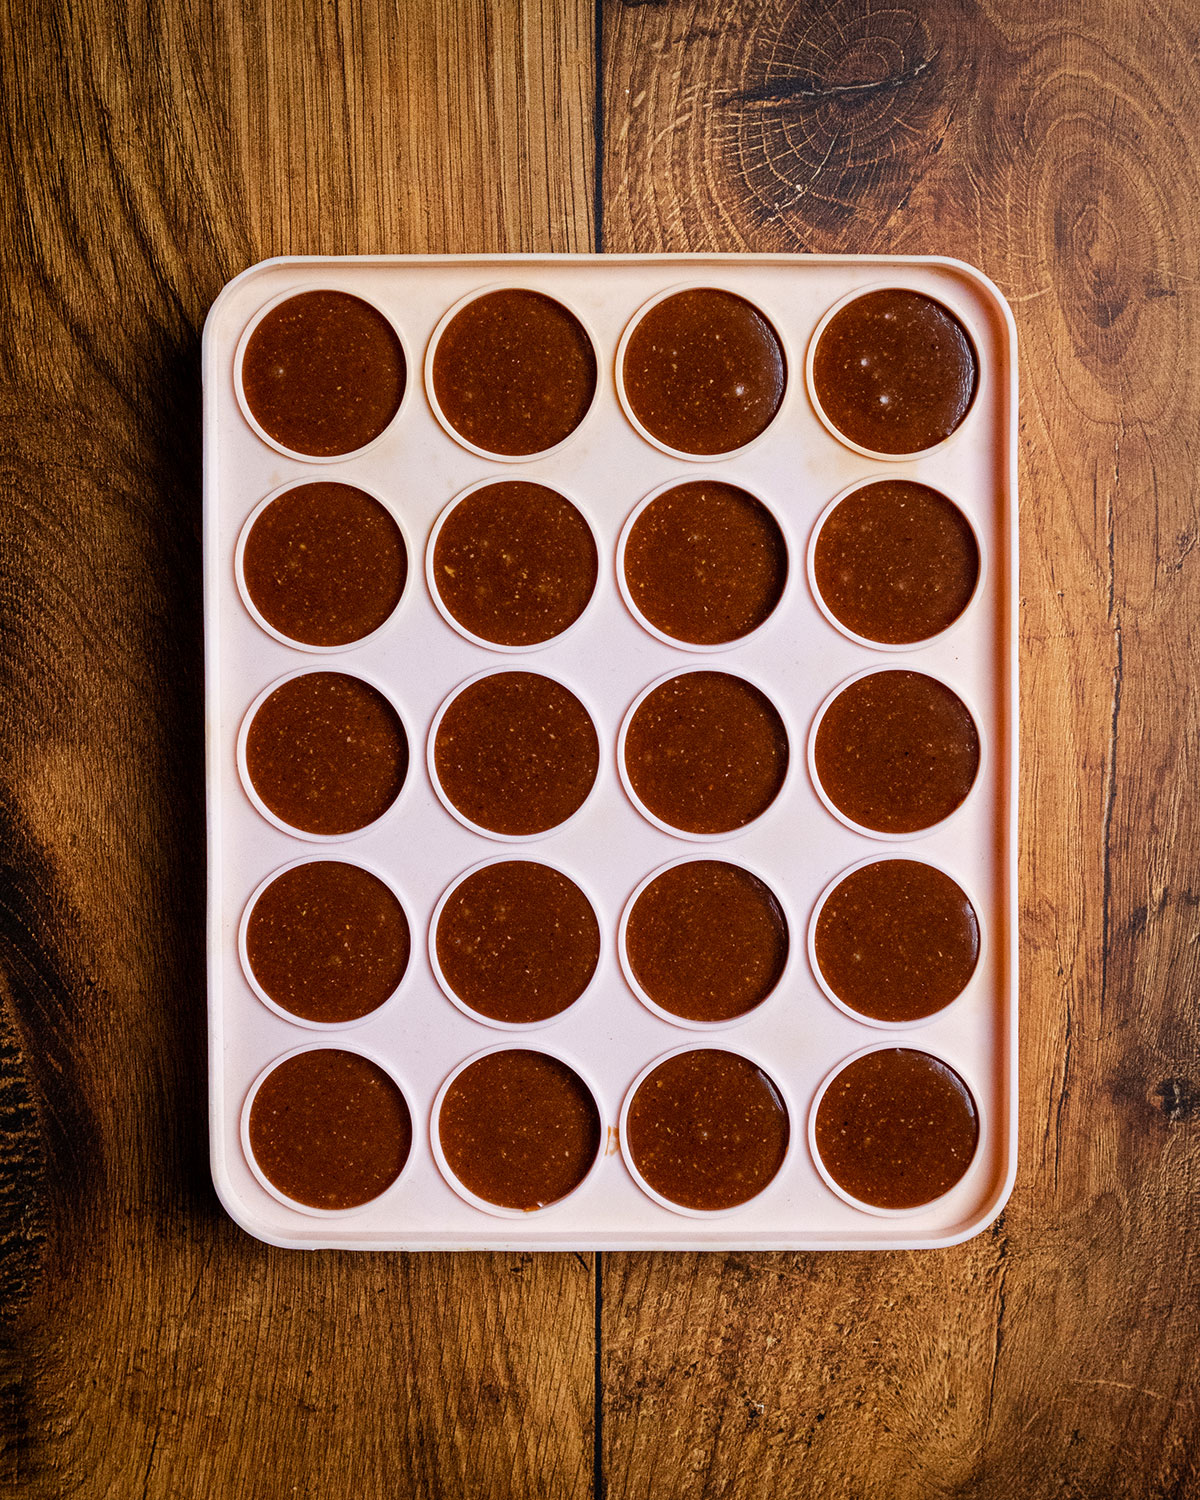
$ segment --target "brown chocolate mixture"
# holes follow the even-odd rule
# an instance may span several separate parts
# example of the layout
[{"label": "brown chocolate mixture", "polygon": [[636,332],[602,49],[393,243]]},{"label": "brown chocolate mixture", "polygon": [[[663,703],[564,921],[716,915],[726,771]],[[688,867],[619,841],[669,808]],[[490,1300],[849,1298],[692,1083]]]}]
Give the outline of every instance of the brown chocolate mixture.
[{"label": "brown chocolate mixture", "polygon": [[883,670],[855,680],[834,699],[823,717],[815,740],[816,775],[829,798],[844,815],[866,828],[889,833],[910,833],[933,826],[954,811],[969,794],[979,768],[980,746],[977,728],[967,708],[950,688],[925,674],[906,670]]},{"label": "brown chocolate mixture", "polygon": [[528,1212],[546,1206],[569,1194],[586,1176],[599,1150],[601,1132],[599,1112],[588,1087],[570,1067],[555,1058],[531,1050],[513,1049],[486,1054],[461,1072],[445,1094],[438,1119],[439,1139],[449,1168],[472,1193],[488,1202]]},{"label": "brown chocolate mixture", "polygon": [[817,963],[828,985],[847,1006],[868,1017],[887,1022],[910,1022],[935,1014],[958,996],[972,976],[980,953],[979,923],[973,906],[956,882],[936,868],[908,858],[877,861],[847,875],[826,899],[817,921],[814,942]]},{"label": "brown chocolate mixture", "polygon": [[770,887],[749,872],[726,862],[694,859],[664,871],[645,888],[633,906],[626,926],[625,948],[631,970],[647,996],[669,1013],[701,1022],[723,1022],[746,1014],[766,999],[778,983],[788,957],[789,939],[787,921]]},{"label": "brown chocolate mixture", "polygon": [[818,1107],[815,1130],[817,1150],[829,1174],[851,1196],[880,1208],[911,1209],[936,1199],[956,1184],[968,1169],[978,1144],[979,1130],[975,1102],[960,1076],[945,1064],[921,1051],[899,1048],[872,1051],[847,1065],[830,1084]]},{"label": "brown chocolate mixture", "polygon": [[260,320],[247,343],[242,362],[242,381],[246,402],[259,424],[276,442],[293,451],[319,458],[351,453],[374,440],[387,428],[399,409],[406,385],[406,364],[400,340],[386,318],[362,299],[339,291],[320,290],[298,294],[277,305]]},{"label": "brown chocolate mixture", "polygon": [[433,389],[446,420],[465,439],[486,451],[508,456],[533,455],[555,447],[575,430],[591,406],[597,382],[597,364],[592,342],[578,319],[564,306],[542,293],[520,289],[502,289],[477,297],[456,314],[439,337],[433,361]]},{"label": "brown chocolate mixture", "polygon": [[390,997],[406,971],[410,952],[410,929],[400,902],[380,879],[359,867],[334,860],[320,860],[299,865],[278,875],[256,900],[246,927],[246,949],[250,967],[262,989],[282,1008],[309,1021],[339,1025],[366,1016]]},{"label": "brown chocolate mixture", "polygon": [[697,1049],[666,1059],[638,1087],[626,1116],[627,1144],[633,1160],[645,1181],[665,1198],[689,1208],[707,1210],[728,1209],[750,1200],[768,1185],[781,1168],[790,1138],[789,1114],[770,1076],[741,1055],[717,1049]]},{"label": "brown chocolate mixture", "polygon": [[775,708],[760,690],[732,674],[702,670],[680,674],[653,690],[642,702],[629,724],[624,750],[627,772],[634,792],[649,811],[669,826],[692,833],[717,834],[741,828],[762,814],[777,796],[786,775],[790,755],[786,730]]},{"label": "brown chocolate mixture", "polygon": [[321,482],[296,486],[277,497],[264,509],[250,530],[243,553],[243,577],[251,600],[268,623],[291,640],[322,647],[342,646],[361,639],[381,626],[400,602],[407,576],[407,552],[399,527],[383,505],[363,491],[343,483]]},{"label": "brown chocolate mixture", "polygon": [[681,452],[704,455],[731,452],[747,444],[767,428],[781,405],[786,382],[786,362],[780,341],[770,322],[745,298],[716,288],[701,288],[677,293],[656,304],[640,319],[626,346],[622,372],[627,401],[639,421],[657,440]]},{"label": "brown chocolate mixture", "polygon": [[777,606],[787,578],[787,553],[783,535],[773,516],[761,502],[737,486],[712,480],[679,484],[655,498],[638,517],[627,538],[624,561],[626,583],[635,604],[648,621],[666,635],[692,644],[713,645],[738,640],[763,623]]},{"label": "brown chocolate mixture", "polygon": [[976,350],[962,325],[944,305],[920,293],[900,289],[884,289],[857,296],[833,317],[821,335],[814,355],[813,378],[818,401],[832,424],[850,440],[871,451],[890,454],[918,453],[942,441],[960,425],[972,404],[978,383]]},{"label": "brown chocolate mixture", "polygon": [[503,481],[475,490],[457,503],[441,527],[434,550],[434,577],[437,591],[448,610],[464,628],[479,638],[504,646],[526,646],[547,641],[567,629],[583,612],[594,590],[598,569],[596,546],[589,527],[574,505],[551,488],[524,481]]},{"label": "brown chocolate mixture", "polygon": [[479,1013],[506,1023],[535,1023],[559,1014],[583,994],[595,971],[600,952],[600,928],[590,903],[576,884],[556,870],[532,861],[514,860],[491,864],[462,880],[447,900],[437,921],[436,952],[443,975],[457,996]]},{"label": "brown chocolate mixture", "polygon": [[841,501],[823,523],[814,552],[815,578],[822,599],[838,620],[861,637],[889,645],[925,641],[953,624],[969,603],[979,576],[979,550],[972,528],[956,505],[934,489],[905,479],[866,484]]},{"label": "brown chocolate mixture", "polygon": [[255,714],[246,740],[246,764],[251,782],[263,802],[282,821],[305,832],[338,836],[364,827],[383,814],[399,794],[408,770],[408,747],[406,733],[394,709],[379,691],[354,676],[336,672],[309,672],[285,682],[268,697]]},{"label": "brown chocolate mixture", "polygon": [[349,1209],[368,1203],[393,1183],[407,1162],[412,1140],[411,1116],[401,1091],[383,1069],[357,1053],[335,1049],[313,1049],[283,1061],[266,1077],[255,1096],[249,1119],[250,1148],[261,1171],[280,1192],[302,1204],[320,1209]]},{"label": "brown chocolate mixture", "polygon": [[598,738],[589,714],[573,693],[555,681],[534,672],[510,671],[491,674],[464,688],[447,708],[436,733],[434,756],[437,777],[447,797],[466,818],[481,827],[512,837],[545,832],[566,820],[583,804],[595,780],[599,762]]}]

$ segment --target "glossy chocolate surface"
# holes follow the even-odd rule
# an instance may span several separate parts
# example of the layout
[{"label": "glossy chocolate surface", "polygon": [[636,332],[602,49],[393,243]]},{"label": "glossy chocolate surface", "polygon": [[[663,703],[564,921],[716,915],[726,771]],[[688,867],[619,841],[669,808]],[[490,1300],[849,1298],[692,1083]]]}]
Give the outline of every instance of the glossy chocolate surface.
[{"label": "glossy chocolate surface", "polygon": [[315,457],[332,457],[356,451],[382,434],[399,410],[408,375],[401,341],[385,316],[359,297],[339,291],[318,290],[299,294],[278,304],[261,318],[249,339],[242,360],[242,384],[246,402],[258,423],[277,442],[292,451]]},{"label": "glossy chocolate surface", "polygon": [[755,1197],[773,1180],[783,1163],[791,1132],[786,1106],[769,1076],[744,1056],[717,1049],[696,1049],[668,1058],[642,1080],[626,1115],[627,1147],[642,1177],[664,1198],[695,1210],[731,1209]]},{"label": "glossy chocolate surface", "polygon": [[586,608],[595,587],[599,567],[596,546],[587,523],[572,502],[548,487],[524,481],[502,481],[477,489],[459,501],[441,526],[433,553],[434,584],[445,606],[462,627],[478,638],[504,646],[527,646],[547,641],[565,631]]},{"label": "glossy chocolate surface", "polygon": [[252,910],[246,926],[246,953],[252,972],[266,994],[282,1008],[309,1021],[340,1025],[370,1014],[392,995],[407,969],[410,951],[409,925],[399,901],[380,879],[358,866],[334,860],[316,860],[282,872],[262,891]]},{"label": "glossy chocolate surface", "polygon": [[760,435],[773,420],[782,402],[787,375],[783,346],[770,322],[745,298],[717,288],[695,288],[664,298],[642,316],[627,342],[622,365],[623,385],[631,409],[648,432],[667,446],[688,454],[717,455],[741,448]]},{"label": "glossy chocolate surface", "polygon": [[736,865],[716,860],[689,860],[660,873],[642,892],[629,913],[625,934],[626,955],[633,974],[650,999],[670,1013],[690,1020],[713,1023],[735,1019],[756,1008],[775,988],[786,964],[789,948],[788,924],[775,896],[762,880]]},{"label": "glossy chocolate surface", "polygon": [[544,832],[565,821],[582,805],[594,783],[599,763],[599,741],[589,714],[573,693],[556,681],[536,673],[509,670],[485,676],[463,689],[447,708],[436,732],[434,758],[439,783],[452,804],[471,822],[500,834],[523,836]]},{"label": "glossy chocolate surface", "polygon": [[814,550],[814,572],[819,593],[832,614],[851,631],[868,640],[893,645],[925,641],[951,626],[970,602],[980,573],[979,549],[972,528],[959,508],[933,488],[907,480],[885,480],[861,486],[837,505],[823,523]]},{"label": "glossy chocolate surface", "polygon": [[535,861],[515,860],[492,863],[462,880],[447,899],[437,922],[436,949],[441,972],[455,994],[474,1010],[494,1020],[515,1024],[540,1022],[557,1015],[578,999],[592,979],[600,954],[600,928],[590,903],[576,884],[560,872]]},{"label": "glossy chocolate surface", "polygon": [[624,749],[626,767],[632,789],[649,811],[671,827],[694,833],[715,834],[740,829],[766,811],[783,785],[789,761],[789,746],[783,722],[768,698],[755,686],[732,674],[701,670],[674,676],[647,695],[629,723]]},{"label": "glossy chocolate surface", "polygon": [[911,290],[886,288],[856,296],[831,319],[819,338],[813,361],[813,382],[820,405],[833,425],[850,440],[871,451],[888,454],[918,453],[936,445],[956,430],[968,412],[978,387],[978,362],[973,343],[958,319],[938,301]]},{"label": "glossy chocolate surface", "polygon": [[746,491],[729,483],[708,480],[679,484],[657,496],[640,514],[627,537],[624,558],[625,580],[634,603],[652,626],[677,640],[702,646],[735,642],[761,625],[777,606],[787,579],[787,549],[779,525],[764,505]]},{"label": "glossy chocolate surface", "polygon": [[408,771],[408,744],[404,729],[393,707],[379,691],[357,677],[337,672],[308,672],[285,682],[262,703],[250,724],[245,747],[247,772],[256,792],[269,809],[286,824],[309,833],[336,835],[361,829],[381,816],[398,797]]},{"label": "glossy chocolate surface", "polygon": [[581,322],[566,308],[544,293],[507,287],[476,297],[458,312],[439,336],[433,362],[433,385],[439,406],[450,425],[465,439],[488,452],[511,456],[539,454],[565,440],[585,417],[596,391],[597,371],[595,351]]},{"label": "glossy chocolate surface", "polygon": [[577,1187],[591,1168],[600,1146],[600,1115],[590,1091],[574,1070],[555,1058],[532,1050],[514,1049],[489,1053],[460,1072],[443,1099],[437,1126],[443,1154],[452,1172],[475,1196],[504,1207],[531,1212],[555,1202]]},{"label": "glossy chocolate surface", "polygon": [[242,565],[246,590],[262,617],[282,635],[307,645],[334,647],[356,642],[376,630],[388,619],[403,595],[408,569],[407,549],[398,525],[383,505],[357,487],[335,482],[296,485],[275,498],[261,513],[247,536]]},{"label": "glossy chocolate surface", "polygon": [[973,906],[958,884],[940,870],[914,859],[880,860],[849,873],[829,895],[821,909],[814,934],[815,957],[825,981],[844,1004],[863,1015],[895,1024],[920,1020],[944,1008],[960,994],[974,973],[980,950],[979,922]]},{"label": "glossy chocolate surface", "polygon": [[295,1055],[280,1064],[262,1081],[250,1110],[249,1145],[260,1170],[282,1194],[312,1208],[349,1209],[370,1202],[394,1182],[407,1162],[412,1140],[411,1117],[402,1093],[383,1069],[358,1053],[334,1049],[315,1049]]},{"label": "glossy chocolate surface", "polygon": [[972,789],[980,763],[980,738],[971,714],[955,693],[942,682],[921,673],[900,669],[871,673],[849,684],[832,702],[823,716],[816,738],[815,761],[819,782],[835,806],[846,816],[866,828],[889,833],[911,833],[933,826],[958,808]]},{"label": "glossy chocolate surface", "polygon": [[873,1206],[892,1209],[911,1209],[940,1197],[961,1179],[973,1159],[979,1140],[978,1114],[970,1091],[955,1071],[927,1053],[907,1048],[886,1048],[867,1053],[847,1065],[830,1084],[818,1106],[815,1131],[817,1150],[828,1172],[846,1193]]}]

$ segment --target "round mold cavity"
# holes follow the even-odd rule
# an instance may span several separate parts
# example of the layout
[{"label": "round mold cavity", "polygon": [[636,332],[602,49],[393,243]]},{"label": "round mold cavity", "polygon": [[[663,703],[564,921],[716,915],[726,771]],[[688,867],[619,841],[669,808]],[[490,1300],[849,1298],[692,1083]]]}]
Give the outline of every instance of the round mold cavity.
[{"label": "round mold cavity", "polygon": [[[624,328],[617,347],[615,363],[615,385],[621,409],[633,429],[648,443],[673,458],[690,463],[705,464],[721,463],[748,453],[765,439],[777,426],[787,407],[793,383],[794,362],[788,340],[783,331],[784,323],[759,301],[731,288],[708,280],[676,284],[661,291],[641,305]],[[673,447],[654,436],[635,414],[625,388],[624,365],[627,347],[638,326],[647,314],[661,303],[679,294],[694,291],[717,291],[748,303],[770,326],[779,344],[784,360],[784,387],[778,409],[762,431],[740,447],[713,454],[697,454]]]},{"label": "round mold cavity", "polygon": [[[477,1210],[499,1218],[528,1220],[532,1215],[542,1216],[560,1208],[581,1193],[593,1180],[605,1156],[605,1143],[608,1131],[606,1114],[593,1080],[576,1061],[569,1060],[559,1052],[513,1039],[493,1044],[476,1052],[457,1065],[443,1082],[435,1097],[430,1116],[430,1143],[435,1162],[444,1180],[461,1199]],[[461,1073],[485,1057],[501,1052],[518,1050],[534,1052],[551,1058],[574,1073],[590,1094],[599,1122],[598,1147],[590,1167],[574,1188],[557,1200],[534,1209],[513,1208],[479,1197],[457,1177],[445,1156],[440,1137],[440,1114],[445,1097]]]},{"label": "round mold cavity", "polygon": [[[777,1073],[744,1049],[697,1040],[676,1047],[657,1056],[638,1073],[624,1096],[619,1115],[618,1134],[621,1156],[632,1178],[644,1194],[661,1207],[686,1218],[704,1221],[725,1219],[743,1212],[758,1202],[784,1180],[794,1158],[797,1136],[797,1114],[789,1092],[780,1082]],[[628,1142],[627,1118],[633,1100],[642,1084],[661,1065],[675,1057],[697,1051],[728,1052],[740,1057],[765,1074],[783,1103],[788,1122],[788,1142],[780,1166],[772,1178],[757,1194],[741,1203],[729,1207],[713,1209],[694,1208],[669,1199],[651,1186],[638,1169]]]},{"label": "round mold cavity", "polygon": [[[349,291],[316,281],[302,283],[276,295],[256,312],[242,333],[235,350],[233,372],[235,395],[243,418],[261,441],[284,456],[306,464],[334,465],[365,456],[376,448],[395,430],[405,414],[415,384],[414,367],[407,341],[394,318],[374,301],[357,290]],[[313,455],[289,448],[269,435],[254,415],[245,394],[243,382],[243,358],[250,339],[262,319],[282,304],[305,293],[322,291],[339,292],[363,302],[388,323],[400,346],[405,365],[405,385],[397,410],[385,428],[375,438],[355,449],[332,455]]]},{"label": "round mold cavity", "polygon": [[297,669],[278,678],[261,691],[249,706],[240,724],[236,745],[236,760],[238,773],[244,792],[258,812],[271,824],[290,836],[320,845],[333,845],[357,839],[384,823],[406,799],[413,779],[413,741],[407,722],[388,690],[370,674],[359,671],[338,673],[359,680],[380,694],[392,709],[400,724],[408,748],[408,764],[402,786],[389,806],[375,819],[361,827],[342,833],[329,834],[306,831],[284,821],[270,809],[254,787],[247,767],[246,746],[251,725],[258,711],[276,690],[295,679],[315,673],[333,671],[331,667],[313,665]]},{"label": "round mold cavity", "polygon": [[594,797],[604,765],[603,745],[596,727],[596,715],[583,696],[557,675],[540,671],[533,675],[542,676],[555,683],[576,698],[588,716],[596,733],[599,751],[597,772],[590,789],[576,810],[561,822],[547,829],[525,834],[510,834],[492,830],[474,822],[458,809],[442,786],[436,767],[435,749],[438,731],[446,712],[463,691],[485,678],[514,670],[526,671],[531,669],[498,666],[485,669],[460,682],[442,701],[432,722],[427,739],[426,762],[431,784],[441,804],[458,822],[475,834],[494,841],[515,846],[528,845],[561,832],[579,817]]},{"label": "round mold cavity", "polygon": [[[511,656],[529,655],[561,643],[573,633],[592,611],[599,590],[602,554],[592,521],[576,498],[558,484],[549,485],[540,480],[521,481],[516,475],[488,476],[470,485],[458,493],[440,513],[430,533],[425,552],[425,575],[427,587],[434,604],[442,618],[461,636],[473,644],[491,652]],[[596,551],[597,577],[588,601],[578,616],[560,632],[541,641],[523,645],[503,645],[472,633],[456,618],[445,603],[438,588],[434,571],[436,546],[443,527],[460,503],[480,490],[510,482],[526,482],[552,490],[574,507],[590,534]]]},{"label": "round mold cavity", "polygon": [[[939,453],[967,427],[986,394],[988,375],[987,363],[980,353],[980,341],[971,317],[961,309],[953,307],[941,297],[897,281],[888,280],[858,287],[842,296],[825,313],[816,326],[808,345],[804,364],[805,386],[809,401],[820,422],[839,443],[866,458],[888,463],[910,463]],[[917,294],[944,307],[960,324],[967,335],[975,354],[977,375],[974,394],[966,412],[956,428],[940,441],[923,449],[905,453],[888,453],[871,449],[856,442],[840,431],[826,413],[817,394],[814,376],[815,355],[820,338],[834,317],[848,305],[862,296],[879,291],[898,291]]]},{"label": "round mold cavity", "polygon": [[[555,295],[543,292],[524,283],[514,281],[488,284],[464,295],[447,310],[437,324],[430,338],[423,364],[424,385],[426,397],[438,423],[453,441],[474,455],[492,462],[521,464],[539,461],[558,453],[576,438],[594,413],[599,395],[603,371],[597,339],[591,326],[576,308]],[[458,431],[446,415],[437,396],[433,376],[437,346],[445,330],[458,314],[481,297],[504,291],[535,292],[560,305],[575,319],[589,341],[596,366],[596,383],[590,403],[577,424],[560,442],[540,451],[526,454],[503,454],[479,446]]]},{"label": "round mold cavity", "polygon": [[465,881],[482,870],[525,857],[516,852],[496,855],[478,862],[458,875],[442,894],[434,909],[428,931],[427,951],[430,965],[439,986],[451,1003],[471,1020],[511,1035],[539,1031],[554,1025],[575,1011],[593,991],[602,966],[604,926],[600,919],[596,901],[592,893],[578,877],[564,869],[558,863],[543,859],[531,861],[551,869],[575,885],[591,907],[601,931],[601,950],[589,981],[578,997],[561,1011],[544,1019],[530,1022],[508,1022],[488,1016],[469,1005],[453,988],[443,971],[437,949],[437,932],[442,913],[447,903]]},{"label": "round mold cavity", "polygon": [[[278,868],[259,883],[247,901],[239,922],[237,942],[239,960],[244,978],[257,997],[265,1006],[290,1024],[321,1034],[340,1035],[379,1018],[393,1003],[408,984],[415,967],[414,925],[408,907],[391,879],[376,867],[360,860],[348,861],[332,855],[317,854],[300,857]],[[249,959],[247,941],[250,920],[258,900],[278,878],[297,868],[314,863],[333,863],[352,864],[378,880],[394,897],[405,917],[410,935],[409,957],[403,974],[392,992],[378,1005],[360,1017],[341,1022],[324,1022],[308,1019],[286,1009],[269,995],[258,980]]]},{"label": "round mold cavity", "polygon": [[[841,870],[822,892],[813,908],[807,928],[805,947],[811,972],[823,994],[842,1012],[856,1022],[884,1032],[898,1034],[918,1030],[944,1018],[959,1006],[980,972],[987,956],[987,928],[982,916],[980,906],[959,876],[952,873],[939,861],[896,850],[870,855]],[[848,877],[865,868],[894,860],[902,860],[933,868],[957,885],[973,908],[979,933],[979,949],[972,974],[963,989],[945,1005],[926,1016],[907,1021],[889,1021],[871,1017],[853,1008],[838,996],[823,974],[816,953],[816,929],[822,911],[827,901]]]},{"label": "round mold cavity", "polygon": [[[821,704],[814,718],[808,735],[806,760],[810,782],[823,805],[837,820],[856,833],[873,840],[888,843],[903,843],[920,841],[943,829],[960,814],[986,776],[989,764],[987,742],[982,722],[969,698],[939,675],[898,663],[878,663],[862,669],[843,680],[830,692]],[[820,726],[829,708],[845,689],[863,678],[888,671],[910,671],[930,678],[954,694],[962,703],[974,723],[979,743],[979,759],[974,779],[969,790],[957,807],[937,822],[916,830],[895,832],[874,829],[853,820],[839,809],[825,791],[817,772],[815,760],[815,745]]]},{"label": "round mold cavity", "polygon": [[738,838],[759,825],[777,810],[791,783],[796,757],[794,751],[795,739],[788,715],[780,706],[775,696],[753,677],[741,670],[724,674],[740,679],[754,688],[766,698],[782,723],[788,744],[788,765],[775,796],[763,812],[738,828],[710,833],[680,829],[664,821],[646,807],[634,789],[626,767],[625,748],[628,730],[640,706],[655,690],[678,677],[695,672],[709,672],[723,670],[706,662],[676,667],[658,677],[641,690],[628,709],[621,723],[617,739],[617,770],[624,792],[635,809],[653,826],[675,838],[706,845]]},{"label": "round mold cavity", "polygon": [[[416,1152],[418,1136],[417,1116],[412,1107],[411,1095],[396,1076],[394,1070],[371,1050],[358,1046],[333,1045],[328,1040],[300,1045],[272,1059],[258,1074],[251,1085],[242,1108],[239,1121],[239,1135],[244,1159],[258,1184],[275,1199],[290,1209],[314,1218],[340,1220],[359,1214],[376,1207],[398,1190],[410,1173]],[[259,1166],[250,1144],[250,1115],[260,1087],[279,1066],[305,1052],[335,1050],[354,1053],[378,1067],[394,1085],[403,1099],[410,1121],[410,1146],[404,1163],[395,1179],[380,1193],[366,1202],[346,1208],[328,1209],[305,1204],[288,1196],[275,1186]]]},{"label": "round mold cavity", "polygon": [[[985,585],[988,565],[988,553],[978,527],[963,505],[942,487],[910,474],[895,474],[884,477],[873,475],[858,480],[841,490],[822,511],[811,532],[806,551],[806,573],[809,589],[815,603],[826,620],[840,633],[857,644],[873,651],[889,654],[913,653],[937,644],[957,630],[981,596]],[[955,619],[939,632],[920,640],[902,643],[885,643],[858,634],[840,620],[827,604],[817,583],[815,567],[816,546],[825,523],[842,502],[870,484],[907,481],[935,491],[955,507],[966,522],[975,540],[979,565],[975,584],[969,599]]]},{"label": "round mold cavity", "polygon": [[826,1167],[817,1148],[816,1123],[820,1105],[828,1089],[846,1067],[873,1052],[898,1049],[902,1043],[897,1039],[873,1043],[840,1060],[818,1086],[808,1113],[806,1136],[810,1158],[823,1182],[836,1196],[856,1210],[883,1219],[909,1219],[927,1212],[961,1189],[984,1158],[988,1139],[988,1120],[978,1092],[973,1086],[966,1070],[951,1062],[940,1053],[920,1044],[904,1049],[923,1053],[948,1069],[962,1082],[975,1107],[978,1132],[974,1154],[962,1176],[939,1196],[909,1208],[889,1208],[871,1204],[852,1195],[838,1184]]},{"label": "round mold cavity", "polygon": [[[715,851],[680,856],[660,866],[644,877],[635,888],[623,908],[618,925],[617,953],[623,976],[633,995],[652,1013],[674,1026],[701,1034],[725,1033],[762,1014],[784,990],[792,974],[797,947],[796,928],[790,906],[781,896],[777,888],[761,872],[742,861],[718,860]],[[637,979],[627,953],[626,938],[629,919],[639,898],[660,876],[683,865],[712,861],[728,864],[756,878],[767,888],[781,910],[787,927],[788,945],[786,957],[775,986],[753,1008],[727,1020],[705,1021],[684,1017],[668,1010],[653,1000]]]},{"label": "round mold cavity", "polygon": [[236,545],[234,561],[236,585],[244,606],[259,627],[266,633],[289,648],[320,656],[331,656],[354,650],[373,642],[390,630],[412,594],[413,556],[412,544],[407,528],[392,506],[376,491],[357,480],[352,487],[361,491],[382,506],[397,527],[405,549],[408,564],[405,582],[400,598],[390,614],[376,629],[354,640],[339,645],[323,646],[302,642],[281,632],[268,622],[254,603],[244,578],[244,553],[250,533],[258,519],[274,501],[293,490],[325,482],[345,484],[342,478],[323,479],[319,474],[299,479],[293,479],[271,491],[251,512],[240,531]]},{"label": "round mold cavity", "polygon": [[[718,654],[742,647],[759,639],[781,616],[792,592],[795,569],[793,565],[794,546],[788,527],[781,518],[778,508],[768,503],[757,490],[735,482],[725,476],[696,474],[682,478],[676,477],[658,486],[643,498],[628,517],[619,536],[616,553],[616,576],[619,593],[628,611],[641,628],[654,638],[676,650],[690,654]],[[728,641],[710,644],[693,643],[667,634],[649,621],[635,602],[628,584],[625,568],[626,548],[633,529],[642,515],[660,497],[681,486],[707,482],[730,486],[742,490],[761,505],[777,526],[783,541],[785,554],[785,576],[778,600],[767,616],[756,626],[745,634]]]}]

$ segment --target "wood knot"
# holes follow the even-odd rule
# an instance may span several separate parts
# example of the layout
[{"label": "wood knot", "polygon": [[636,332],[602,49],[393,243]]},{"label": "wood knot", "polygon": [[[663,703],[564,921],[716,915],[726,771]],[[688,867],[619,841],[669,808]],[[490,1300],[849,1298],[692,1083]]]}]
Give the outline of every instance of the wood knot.
[{"label": "wood knot", "polygon": [[799,210],[810,223],[836,227],[853,215],[885,213],[908,199],[919,158],[935,154],[953,113],[947,82],[954,78],[956,89],[968,83],[967,70],[953,59],[955,21],[940,12],[902,4],[874,11],[853,0],[837,0],[826,8],[794,3],[756,33],[745,71],[745,85],[722,100],[727,116],[729,166],[742,178],[764,219]]},{"label": "wood knot", "polygon": [[1159,1083],[1154,1092],[1158,1107],[1166,1118],[1173,1122],[1192,1118],[1200,1108],[1200,1089],[1194,1081],[1187,1078],[1168,1078]]}]

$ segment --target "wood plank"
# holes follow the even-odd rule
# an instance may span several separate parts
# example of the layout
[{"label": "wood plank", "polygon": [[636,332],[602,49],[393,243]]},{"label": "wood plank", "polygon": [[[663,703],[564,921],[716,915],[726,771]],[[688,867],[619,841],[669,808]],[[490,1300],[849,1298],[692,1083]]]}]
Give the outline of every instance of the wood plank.
[{"label": "wood plank", "polygon": [[1191,375],[1198,341],[1197,17],[1191,4],[891,4],[700,3],[608,5],[604,17],[603,240],[610,251],[726,249],[952,253],[982,266],[1013,300],[1022,339],[1022,1168],[1008,1212],[990,1232],[950,1252],[864,1256],[606,1256],[603,1292],[604,1463],[610,1493],[626,1499],[747,1494],[845,1497],[1183,1495],[1200,1488],[1198,1260],[1200,1077],[1194,1030],[1198,829],[1195,669],[1200,601],[1194,456],[1200,449],[1200,404]]},{"label": "wood plank", "polygon": [[304,1255],[269,1249],[241,1234],[220,1212],[208,1181],[204,1132],[204,899],[200,546],[199,329],[222,282],[258,258],[282,252],[583,250],[591,248],[594,11],[589,0],[426,0],[401,6],[268,0],[126,6],[90,0],[30,6],[7,0],[2,15],[4,265],[0,637],[0,1018],[0,1290],[3,1294],[0,1476],[23,1496],[571,1495],[588,1489],[592,1475],[593,1267],[584,1257]]}]

